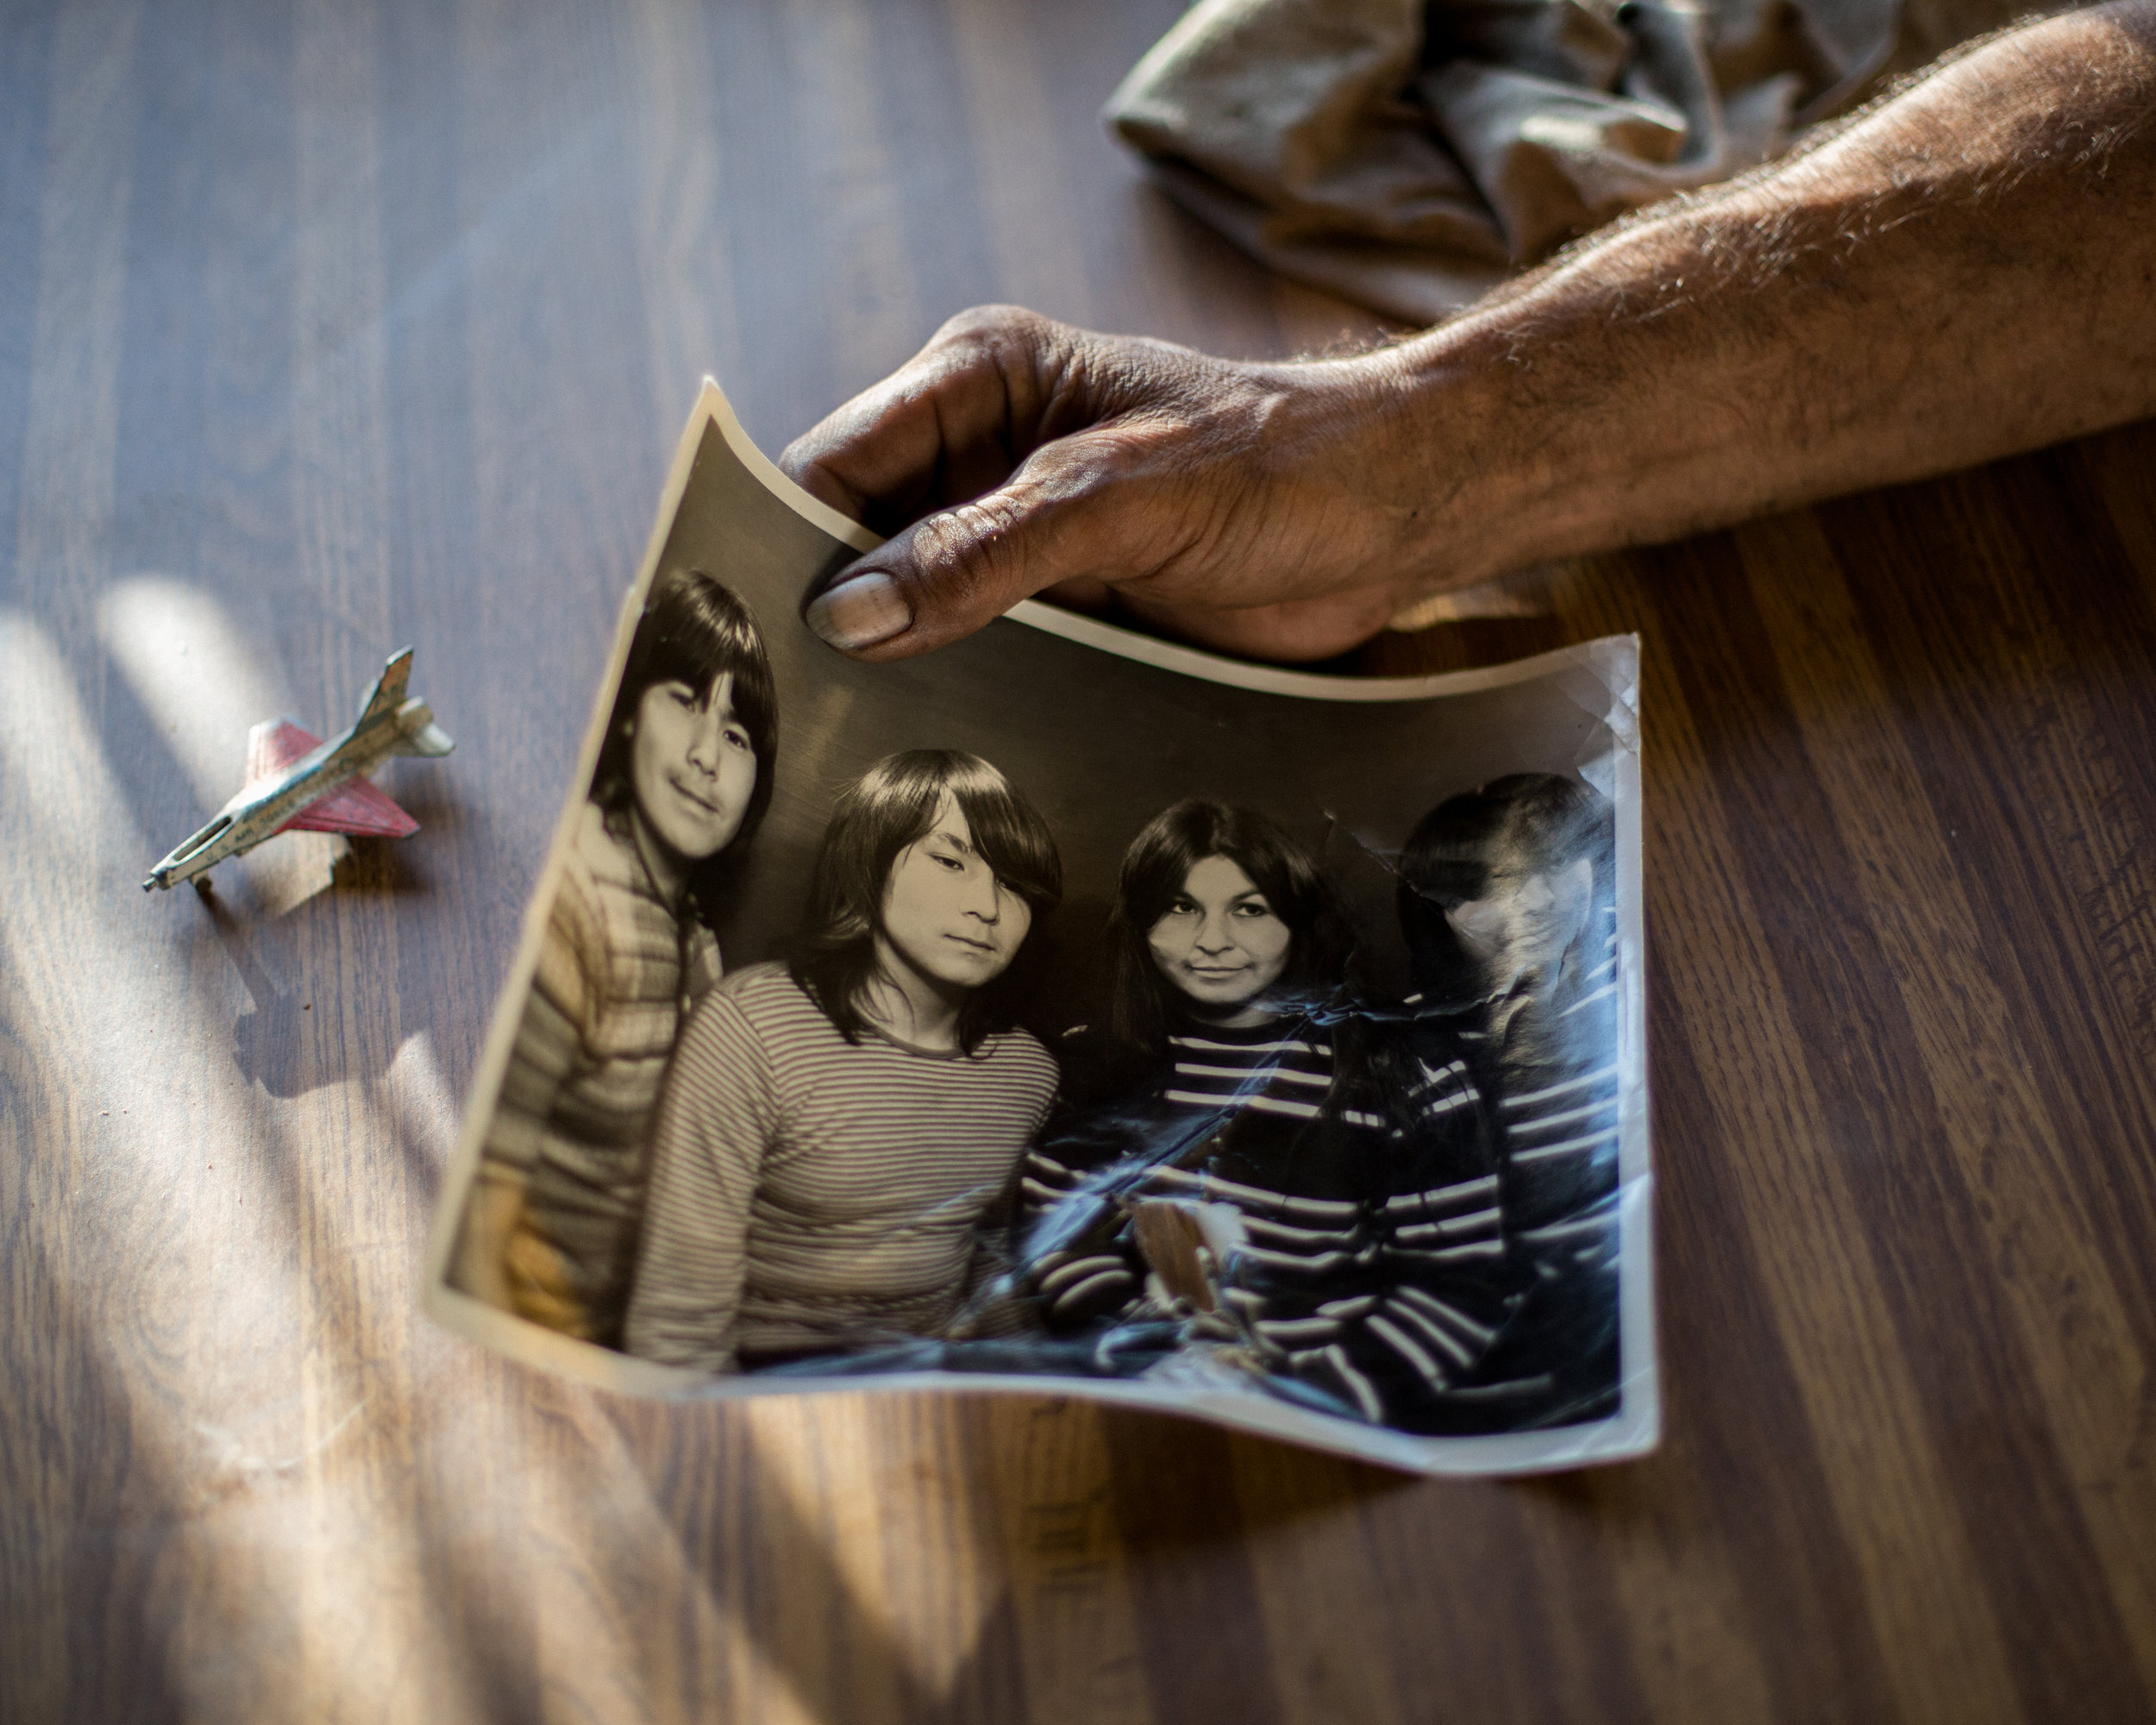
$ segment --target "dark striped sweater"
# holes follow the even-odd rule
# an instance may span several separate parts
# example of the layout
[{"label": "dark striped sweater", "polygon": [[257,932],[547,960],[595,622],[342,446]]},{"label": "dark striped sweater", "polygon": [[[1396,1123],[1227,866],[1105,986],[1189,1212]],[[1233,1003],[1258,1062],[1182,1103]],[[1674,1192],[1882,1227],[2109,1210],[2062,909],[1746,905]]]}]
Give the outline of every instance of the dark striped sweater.
[{"label": "dark striped sweater", "polygon": [[[1249,1031],[1188,1026],[1170,1038],[1169,1061],[1137,1096],[1063,1111],[1027,1155],[1014,1248],[1017,1281],[1036,1295],[1049,1328],[1062,1333],[1107,1327],[1161,1308],[1165,1289],[1140,1245],[1142,1207],[1163,1202],[1183,1211],[1210,1254],[1218,1309],[1189,1325],[1190,1335],[1238,1341],[1266,1371],[1319,1390],[1341,1408],[1375,1422],[1412,1424],[1472,1371],[1497,1333],[1507,1308],[1506,1249],[1482,1107],[1466,1061],[1455,1052],[1413,1063],[1397,1049],[1398,1086],[1388,1105],[1375,1084],[1336,1095],[1334,1030],[1312,1021],[1277,1020]],[[1092,1060],[1093,1038],[1081,1030],[1066,1039],[1070,1064],[1082,1071]]]},{"label": "dark striped sweater", "polygon": [[1525,1423],[1557,1424],[1600,1417],[1614,1410],[1619,1388],[1618,1222],[1620,1074],[1618,1044],[1618,969],[1614,911],[1604,908],[1595,940],[1576,945],[1548,991],[1527,988],[1478,1004],[1459,1017],[1456,1030],[1485,1087],[1496,1098],[1502,1130],[1501,1181],[1510,1239],[1526,1284],[1526,1297],[1479,1373],[1481,1391]]}]

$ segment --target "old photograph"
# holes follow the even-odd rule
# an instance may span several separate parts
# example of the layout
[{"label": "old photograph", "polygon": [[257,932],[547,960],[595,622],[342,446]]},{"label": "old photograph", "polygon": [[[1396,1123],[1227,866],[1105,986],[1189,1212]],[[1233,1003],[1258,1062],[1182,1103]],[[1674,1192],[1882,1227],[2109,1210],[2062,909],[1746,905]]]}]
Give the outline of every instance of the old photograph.
[{"label": "old photograph", "polygon": [[820,581],[876,541],[779,476],[708,384],[683,442],[479,1071],[435,1236],[424,1297],[437,1318],[492,1346],[617,1389],[654,1394],[799,1393],[825,1386],[1045,1389],[1179,1412],[1430,1472],[1532,1471],[1639,1454],[1659,1428],[1650,1267],[1634,643],[1606,639],[1490,669],[1397,681],[1321,675],[1236,663],[1036,603],[923,660],[864,666],[823,646],[800,620]]}]

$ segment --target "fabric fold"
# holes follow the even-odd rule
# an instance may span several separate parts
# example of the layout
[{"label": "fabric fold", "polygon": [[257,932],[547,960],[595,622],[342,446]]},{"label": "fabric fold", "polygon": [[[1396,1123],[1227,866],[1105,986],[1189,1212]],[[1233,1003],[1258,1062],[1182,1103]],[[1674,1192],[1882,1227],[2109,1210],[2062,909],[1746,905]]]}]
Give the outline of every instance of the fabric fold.
[{"label": "fabric fold", "polygon": [[1630,209],[1735,176],[1786,148],[1797,126],[1852,92],[1883,62],[1894,45],[1899,0],[1200,0],[1136,66],[1106,105],[1110,127],[1149,160],[1164,191],[1282,273],[1412,323],[1432,323],[1472,300],[1495,281]]}]

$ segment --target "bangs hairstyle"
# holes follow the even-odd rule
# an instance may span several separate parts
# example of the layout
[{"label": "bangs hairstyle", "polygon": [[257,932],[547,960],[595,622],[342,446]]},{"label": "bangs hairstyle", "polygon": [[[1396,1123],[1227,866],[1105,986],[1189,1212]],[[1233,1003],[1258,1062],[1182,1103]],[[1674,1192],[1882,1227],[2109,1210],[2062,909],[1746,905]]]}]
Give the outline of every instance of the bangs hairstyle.
[{"label": "bangs hairstyle", "polygon": [[1282,998],[1286,1010],[1308,1010],[1342,995],[1355,943],[1336,896],[1307,853],[1267,817],[1255,810],[1191,798],[1175,804],[1155,818],[1132,841],[1123,859],[1116,904],[1107,928],[1112,965],[1109,1032],[1124,1057],[1154,1061],[1165,1057],[1170,1027],[1182,1014],[1181,992],[1162,975],[1150,949],[1149,933],[1185,889],[1191,869],[1208,857],[1222,856],[1239,866],[1292,935],[1288,957],[1272,993]]},{"label": "bangs hairstyle", "polygon": [[677,568],[662,572],[652,586],[635,634],[592,784],[590,800],[611,814],[626,813],[636,800],[631,765],[634,723],[644,694],[655,686],[678,681],[703,699],[727,672],[734,677],[731,698],[735,716],[747,731],[755,758],[755,782],[738,827],[725,848],[692,869],[686,891],[700,921],[713,923],[726,861],[744,850],[772,801],[779,725],[772,674],[764,643],[751,612],[730,588],[702,570]]},{"label": "bangs hairstyle", "polygon": [[1585,856],[1594,862],[1593,903],[1608,903],[1613,890],[1614,814],[1608,802],[1582,780],[1550,774],[1512,775],[1449,799],[1425,815],[1412,831],[1399,859],[1397,897],[1401,924],[1420,988],[1444,999],[1480,990],[1475,966],[1460,944],[1444,912],[1488,896],[1500,879],[1564,868]]},{"label": "bangs hairstyle", "polygon": [[877,762],[838,795],[813,868],[803,926],[789,969],[848,1041],[857,1043],[864,1023],[859,1003],[878,969],[874,945],[890,874],[899,855],[932,830],[947,794],[966,819],[974,849],[1002,883],[1030,906],[1033,922],[1012,967],[968,998],[958,1016],[960,1048],[971,1054],[989,1032],[1010,1026],[1013,975],[1044,918],[1062,900],[1062,869],[1056,842],[1044,819],[999,769],[976,756],[956,750],[921,750],[895,754]]}]

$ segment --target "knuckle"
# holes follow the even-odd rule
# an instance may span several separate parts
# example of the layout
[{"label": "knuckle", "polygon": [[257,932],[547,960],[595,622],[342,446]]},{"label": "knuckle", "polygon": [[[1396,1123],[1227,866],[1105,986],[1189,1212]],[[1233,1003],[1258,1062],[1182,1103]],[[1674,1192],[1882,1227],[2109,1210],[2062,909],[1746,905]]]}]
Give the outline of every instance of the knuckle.
[{"label": "knuckle", "polygon": [[1104,423],[1085,440],[1084,464],[1093,485],[1125,486],[1150,475],[1164,462],[1172,463],[1179,441],[1176,427],[1153,417]]},{"label": "knuckle", "polygon": [[1007,587],[1015,568],[1014,531],[1020,518],[1004,499],[992,497],[951,508],[925,519],[915,529],[914,559],[924,583],[943,604],[969,611]]},{"label": "knuckle", "polygon": [[931,340],[930,348],[940,351],[956,350],[974,354],[1001,352],[1013,348],[1031,349],[1045,345],[1062,327],[1024,307],[1003,303],[973,306],[947,319]]},{"label": "knuckle", "polygon": [[811,474],[819,474],[824,460],[846,441],[845,429],[836,423],[837,415],[829,417],[788,443],[778,457],[777,464],[784,474],[797,483],[808,485]]}]

